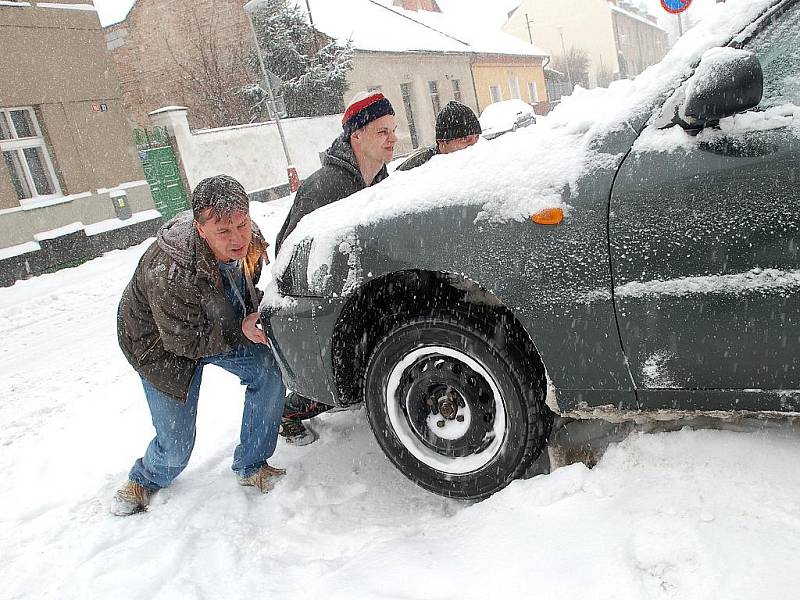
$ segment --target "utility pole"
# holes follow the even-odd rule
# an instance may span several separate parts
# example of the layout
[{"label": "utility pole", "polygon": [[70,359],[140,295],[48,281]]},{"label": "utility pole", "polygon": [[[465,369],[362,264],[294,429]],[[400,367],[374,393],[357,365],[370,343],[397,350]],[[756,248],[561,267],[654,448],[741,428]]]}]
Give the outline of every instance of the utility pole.
[{"label": "utility pole", "polygon": [[269,100],[272,110],[272,114],[275,121],[287,163],[287,173],[289,181],[290,190],[293,192],[297,190],[299,186],[299,180],[296,169],[293,165],[286,140],[281,123],[277,105],[274,96],[270,79],[264,63],[262,53],[254,25],[252,11],[256,9],[258,2],[250,2],[244,6],[247,15],[258,59],[261,72],[267,91]]},{"label": "utility pole", "polygon": [[531,28],[531,24],[534,22],[530,20],[527,13],[525,13],[525,17],[527,29],[529,37],[529,41],[532,46],[533,44]]},{"label": "utility pole", "polygon": [[308,13],[310,26],[311,26],[314,37],[315,51],[318,55],[320,49],[319,47],[319,43],[316,30],[314,26],[313,18],[309,0],[306,0],[307,11]]},{"label": "utility pole", "polygon": [[571,71],[569,63],[569,59],[567,55],[565,45],[563,33],[563,27],[558,27],[561,43],[565,64],[567,71],[568,81],[570,85],[571,94],[574,87],[571,75]]}]

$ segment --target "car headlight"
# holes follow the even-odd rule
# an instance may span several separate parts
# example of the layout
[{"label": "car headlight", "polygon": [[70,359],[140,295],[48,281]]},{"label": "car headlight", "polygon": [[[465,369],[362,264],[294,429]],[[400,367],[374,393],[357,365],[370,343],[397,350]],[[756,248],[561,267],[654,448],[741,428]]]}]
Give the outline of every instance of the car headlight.
[{"label": "car headlight", "polygon": [[306,238],[294,246],[289,263],[278,281],[278,288],[282,295],[296,296],[305,295],[308,290],[307,270],[312,243],[312,238]]}]

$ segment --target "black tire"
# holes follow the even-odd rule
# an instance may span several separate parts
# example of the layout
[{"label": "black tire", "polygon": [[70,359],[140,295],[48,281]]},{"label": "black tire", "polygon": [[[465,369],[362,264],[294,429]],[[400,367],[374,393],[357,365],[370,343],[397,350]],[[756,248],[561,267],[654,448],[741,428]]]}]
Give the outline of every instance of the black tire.
[{"label": "black tire", "polygon": [[370,426],[381,448],[393,464],[410,479],[425,489],[440,495],[463,499],[483,499],[498,491],[523,473],[545,448],[553,416],[544,403],[546,388],[541,364],[512,339],[502,322],[489,323],[458,313],[413,317],[395,327],[376,345],[369,360],[364,385],[364,397]]}]

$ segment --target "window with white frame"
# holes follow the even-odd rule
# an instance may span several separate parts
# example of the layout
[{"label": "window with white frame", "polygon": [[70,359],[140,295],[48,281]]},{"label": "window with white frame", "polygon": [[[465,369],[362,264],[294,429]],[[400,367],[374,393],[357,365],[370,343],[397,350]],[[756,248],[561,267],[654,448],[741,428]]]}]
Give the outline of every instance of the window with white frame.
[{"label": "window with white frame", "polygon": [[509,78],[509,87],[512,100],[513,99],[521,99],[521,94],[520,92],[519,79],[515,76]]},{"label": "window with white frame", "polygon": [[528,82],[528,89],[530,101],[532,104],[539,103],[540,101],[538,89],[536,82]]},{"label": "window with white frame", "polygon": [[490,95],[492,103],[498,102],[503,99],[501,89],[499,85],[490,85]]},{"label": "window with white frame", "polygon": [[60,195],[60,190],[49,153],[33,109],[29,107],[23,108],[0,108],[0,148],[4,163],[21,204],[34,200],[38,200]]}]

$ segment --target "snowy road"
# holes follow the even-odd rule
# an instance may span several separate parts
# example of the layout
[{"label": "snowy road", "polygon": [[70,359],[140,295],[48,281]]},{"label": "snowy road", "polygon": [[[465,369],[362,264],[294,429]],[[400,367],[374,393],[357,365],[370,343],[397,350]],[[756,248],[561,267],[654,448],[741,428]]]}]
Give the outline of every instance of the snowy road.
[{"label": "snowy road", "polygon": [[[239,426],[243,394],[233,376],[208,367],[200,402],[197,445],[190,466],[172,487],[155,496],[150,512],[122,520],[108,514],[109,498],[153,434],[140,383],[116,347],[115,310],[122,291],[146,245],[112,253],[81,266],[0,289],[0,440],[0,598],[300,598],[441,599],[458,598],[631,599],[797,599],[800,586],[800,432],[788,427],[754,433],[697,431],[633,436],[611,449],[593,471],[577,464],[512,486],[484,502],[471,505],[441,499],[414,487],[387,462],[372,437],[362,410],[318,417],[319,442],[301,449],[279,444],[273,463],[288,468],[288,476],[266,497],[238,486],[229,466]],[[261,228],[274,235],[286,207],[254,207]]]}]

